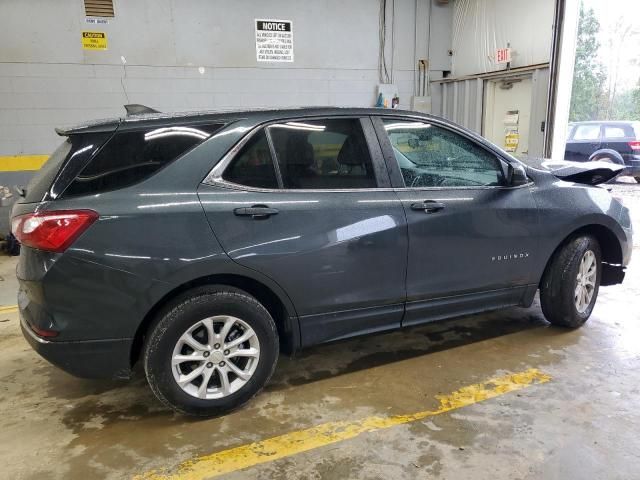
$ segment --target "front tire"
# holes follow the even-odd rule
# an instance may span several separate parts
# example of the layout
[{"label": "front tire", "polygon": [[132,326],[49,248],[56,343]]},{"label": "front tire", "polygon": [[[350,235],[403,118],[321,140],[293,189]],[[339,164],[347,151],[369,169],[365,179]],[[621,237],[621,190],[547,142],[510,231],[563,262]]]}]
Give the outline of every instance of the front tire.
[{"label": "front tire", "polygon": [[243,291],[229,287],[219,286],[199,287],[180,296],[161,311],[145,342],[144,351],[144,366],[148,382],[153,392],[160,401],[181,414],[205,417],[221,415],[239,407],[248,401],[261,390],[271,377],[278,359],[279,343],[276,326],[270,314],[256,299]]},{"label": "front tire", "polygon": [[540,298],[543,313],[547,320],[554,325],[570,328],[576,328],[584,324],[590,316],[594,307],[599,290],[601,274],[601,254],[600,247],[596,239],[590,236],[579,236],[571,239],[557,251],[544,273],[540,289]]},{"label": "front tire", "polygon": [[637,183],[640,183],[640,176],[635,176],[634,178]]}]

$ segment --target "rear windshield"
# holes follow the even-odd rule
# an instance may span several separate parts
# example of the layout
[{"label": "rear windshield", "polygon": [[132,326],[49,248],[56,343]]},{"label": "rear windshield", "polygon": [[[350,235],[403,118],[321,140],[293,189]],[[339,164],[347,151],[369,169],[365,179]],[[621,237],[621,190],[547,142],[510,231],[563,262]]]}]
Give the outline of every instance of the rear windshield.
[{"label": "rear windshield", "polygon": [[26,188],[26,195],[22,203],[30,203],[43,201],[47,193],[52,193],[52,198],[56,197],[55,193],[49,192],[49,188],[53,189],[53,184],[56,177],[61,170],[67,170],[70,163],[77,164],[81,164],[87,160],[107,139],[110,133],[103,133],[76,135],[73,135],[67,138],[53,153],[37,173],[31,179]]},{"label": "rear windshield", "polygon": [[109,141],[82,170],[75,178],[64,192],[65,197],[100,193],[130,186],[146,179],[165,166],[208,138],[222,127],[222,123],[193,126],[173,126],[131,131],[117,132]]}]

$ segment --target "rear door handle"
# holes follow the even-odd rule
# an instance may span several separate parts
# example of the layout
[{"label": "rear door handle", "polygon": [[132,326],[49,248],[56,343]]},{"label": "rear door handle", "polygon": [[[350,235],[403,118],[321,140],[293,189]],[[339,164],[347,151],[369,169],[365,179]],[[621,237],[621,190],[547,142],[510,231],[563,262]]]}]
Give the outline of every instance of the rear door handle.
[{"label": "rear door handle", "polygon": [[278,213],[278,210],[264,205],[255,205],[251,207],[242,207],[234,209],[234,214],[238,216],[250,216],[255,219],[267,218]]},{"label": "rear door handle", "polygon": [[444,204],[439,202],[430,200],[427,200],[420,203],[415,203],[411,204],[411,209],[414,210],[422,211],[425,213],[434,213],[441,210],[445,208]]}]

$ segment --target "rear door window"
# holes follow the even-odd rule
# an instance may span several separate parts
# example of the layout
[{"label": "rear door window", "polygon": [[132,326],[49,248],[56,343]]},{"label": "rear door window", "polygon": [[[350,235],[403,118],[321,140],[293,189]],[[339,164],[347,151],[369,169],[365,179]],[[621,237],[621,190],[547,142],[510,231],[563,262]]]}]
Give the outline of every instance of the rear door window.
[{"label": "rear door window", "polygon": [[269,131],[277,159],[284,189],[350,189],[373,188],[377,186],[372,160],[360,120],[355,118],[335,118],[332,119],[291,121],[270,126]]},{"label": "rear door window", "polygon": [[156,127],[132,131],[117,132],[80,172],[64,192],[64,197],[100,193],[130,186],[143,181],[165,166],[208,138],[222,127],[221,123],[208,125]]},{"label": "rear door window", "polygon": [[588,124],[586,125],[578,125],[574,131],[573,140],[580,141],[588,141],[599,140],[600,136],[600,128],[601,128],[599,124]]},{"label": "rear door window", "polygon": [[236,184],[257,188],[272,189],[278,188],[278,183],[274,165],[265,131],[261,129],[257,134],[253,135],[234,158],[223,174],[223,179]]}]

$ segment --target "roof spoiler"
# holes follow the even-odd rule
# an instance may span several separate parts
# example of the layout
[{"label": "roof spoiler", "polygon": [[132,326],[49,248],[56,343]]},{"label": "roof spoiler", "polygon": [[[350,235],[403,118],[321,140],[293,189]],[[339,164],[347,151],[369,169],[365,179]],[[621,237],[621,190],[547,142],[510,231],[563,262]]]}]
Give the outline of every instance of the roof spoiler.
[{"label": "roof spoiler", "polygon": [[126,111],[127,116],[130,116],[138,114],[159,113],[159,111],[144,105],[138,104],[125,104],[124,107]]}]

